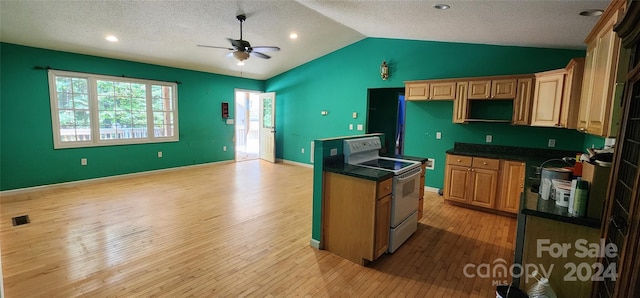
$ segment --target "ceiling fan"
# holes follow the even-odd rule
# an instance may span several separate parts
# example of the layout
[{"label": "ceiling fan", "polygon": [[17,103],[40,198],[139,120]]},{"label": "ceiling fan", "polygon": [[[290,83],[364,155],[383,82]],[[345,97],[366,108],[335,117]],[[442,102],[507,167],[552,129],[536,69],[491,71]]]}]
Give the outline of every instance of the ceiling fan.
[{"label": "ceiling fan", "polygon": [[243,61],[247,59],[251,56],[267,59],[272,57],[261,52],[278,51],[281,49],[275,46],[258,46],[252,47],[249,42],[243,39],[242,25],[246,18],[245,14],[241,14],[236,16],[237,19],[240,23],[240,39],[236,40],[229,38],[226,39],[231,43],[231,47],[224,47],[204,45],[196,45],[199,47],[226,49],[232,51],[227,56],[233,56],[239,61],[237,65],[244,65]]}]

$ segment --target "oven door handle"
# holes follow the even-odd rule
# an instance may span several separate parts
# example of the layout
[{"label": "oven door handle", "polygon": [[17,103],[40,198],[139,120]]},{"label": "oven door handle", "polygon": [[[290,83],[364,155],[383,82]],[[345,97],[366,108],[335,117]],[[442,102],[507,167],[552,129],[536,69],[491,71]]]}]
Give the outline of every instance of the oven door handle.
[{"label": "oven door handle", "polygon": [[407,180],[412,179],[416,176],[419,176],[421,172],[422,171],[420,167],[419,167],[415,169],[417,170],[413,170],[400,175],[397,177],[397,181],[399,182]]}]

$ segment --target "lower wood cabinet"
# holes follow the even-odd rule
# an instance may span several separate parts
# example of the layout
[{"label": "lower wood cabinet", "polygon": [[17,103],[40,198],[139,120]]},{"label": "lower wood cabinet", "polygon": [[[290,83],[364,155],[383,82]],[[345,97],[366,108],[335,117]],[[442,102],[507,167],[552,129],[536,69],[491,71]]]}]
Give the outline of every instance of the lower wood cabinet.
[{"label": "lower wood cabinet", "polygon": [[512,213],[518,213],[519,211],[521,194],[524,190],[524,183],[526,166],[524,162],[510,161],[504,161],[501,172],[502,180],[500,202],[498,205],[499,210]]},{"label": "lower wood cabinet", "polygon": [[392,178],[379,182],[325,171],[323,183],[322,245],[324,249],[349,260],[362,265],[374,260],[388,250],[390,223]]},{"label": "lower wood cabinet", "polygon": [[422,218],[423,214],[423,209],[424,189],[426,174],[426,163],[422,163],[422,170],[420,180],[420,185],[421,187],[419,191],[418,216],[418,219]]},{"label": "lower wood cabinet", "polygon": [[449,201],[513,213],[519,212],[520,192],[523,191],[525,163],[492,159],[448,154],[446,160],[444,198]]}]

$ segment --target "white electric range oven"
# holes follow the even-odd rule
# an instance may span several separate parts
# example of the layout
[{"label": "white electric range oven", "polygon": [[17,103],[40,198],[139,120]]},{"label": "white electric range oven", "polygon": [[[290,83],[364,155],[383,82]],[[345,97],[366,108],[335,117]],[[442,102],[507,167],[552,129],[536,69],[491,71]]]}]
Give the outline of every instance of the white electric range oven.
[{"label": "white electric range oven", "polygon": [[344,141],[344,146],[343,150],[345,163],[392,172],[394,175],[393,177],[391,207],[391,224],[390,229],[389,252],[392,253],[414,233],[417,229],[417,211],[419,199],[420,182],[421,166],[421,162],[379,156],[379,151],[381,148],[381,143],[379,137],[362,137],[364,138],[349,139]]}]

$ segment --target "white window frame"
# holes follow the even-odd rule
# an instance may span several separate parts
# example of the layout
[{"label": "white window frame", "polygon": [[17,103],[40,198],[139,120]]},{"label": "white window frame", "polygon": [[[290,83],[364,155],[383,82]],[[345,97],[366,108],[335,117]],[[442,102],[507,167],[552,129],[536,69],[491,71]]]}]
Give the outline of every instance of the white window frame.
[{"label": "white window frame", "polygon": [[[169,82],[102,75],[57,70],[49,69],[48,74],[52,122],[54,149],[106,146],[137,144],[169,142],[175,142],[179,141],[177,84]],[[97,89],[97,80],[105,80],[130,83],[146,84],[147,137],[143,138],[113,139],[100,140],[100,131]],[[88,79],[88,102],[90,114],[91,137],[91,141],[62,141],[61,136],[56,79],[59,76]],[[157,85],[171,87],[172,96],[173,132],[173,136],[163,137],[155,137],[154,132],[152,96],[151,85]]]}]

